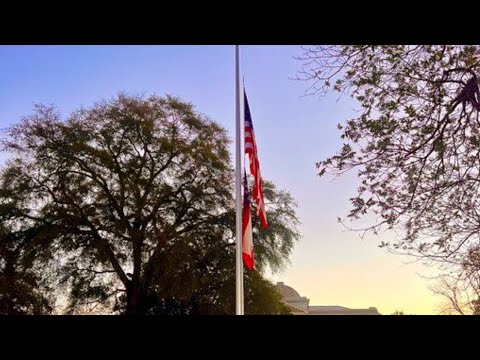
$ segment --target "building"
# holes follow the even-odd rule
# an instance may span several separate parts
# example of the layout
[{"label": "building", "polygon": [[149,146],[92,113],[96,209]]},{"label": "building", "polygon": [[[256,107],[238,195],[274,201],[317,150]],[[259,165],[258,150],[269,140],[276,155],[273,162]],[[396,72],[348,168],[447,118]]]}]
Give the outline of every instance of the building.
[{"label": "building", "polygon": [[281,294],[283,302],[289,306],[294,316],[295,315],[381,315],[375,307],[371,307],[367,309],[351,309],[340,306],[310,306],[308,297],[300,296],[297,291],[281,282],[277,282],[276,287],[277,291]]}]

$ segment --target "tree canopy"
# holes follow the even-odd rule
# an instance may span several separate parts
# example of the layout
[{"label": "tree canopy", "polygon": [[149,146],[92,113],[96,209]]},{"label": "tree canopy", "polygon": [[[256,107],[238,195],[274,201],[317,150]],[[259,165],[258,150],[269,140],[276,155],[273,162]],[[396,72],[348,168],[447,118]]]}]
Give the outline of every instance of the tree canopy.
[{"label": "tree canopy", "polygon": [[398,229],[401,236],[392,241],[380,244],[396,251],[458,266],[463,270],[470,262],[476,270],[469,275],[479,277],[480,231],[480,217],[478,211],[480,204],[480,123],[479,119],[480,101],[478,78],[480,67],[480,46],[438,45],[344,45],[306,47],[301,59],[303,66],[298,77],[310,82],[309,93],[323,96],[331,91],[350,95],[362,106],[358,113],[338,126],[344,144],[337,154],[318,163],[319,175],[332,174],[337,176],[355,168],[361,183],[356,196],[352,198],[351,219],[357,219],[371,213],[379,220],[367,229],[377,233],[383,229]]},{"label": "tree canopy", "polygon": [[[225,130],[216,123],[195,111],[192,105],[173,97],[138,97],[122,95],[75,112],[63,120],[54,107],[37,106],[35,112],[10,128],[3,142],[5,150],[13,154],[2,170],[0,205],[11,210],[4,220],[12,230],[42,228],[42,251],[58,281],[69,296],[68,308],[73,312],[86,306],[96,306],[127,314],[166,313],[173,311],[209,312],[205,304],[215,305],[224,302],[223,293],[234,290],[234,286],[228,287],[228,277],[234,273],[235,204],[233,187],[234,179],[228,148],[229,140]],[[255,225],[255,250],[259,272],[267,266],[277,269],[286,262],[298,235],[295,202],[288,193],[277,190],[273,184],[266,182],[265,188],[269,217],[269,228],[264,230]],[[269,289],[269,283],[254,272],[246,278],[267,295],[274,303],[279,301]],[[228,313],[228,303],[216,310]]]},{"label": "tree canopy", "polygon": [[[48,270],[45,265],[40,259],[42,251],[37,251],[39,247],[41,228],[20,229],[17,231],[7,228],[4,224],[0,223],[0,315],[26,315],[30,314],[39,315],[48,314],[52,312],[53,308],[53,300],[49,293],[50,289],[48,283]],[[38,275],[41,271],[45,272],[43,276]],[[4,216],[0,216],[0,220],[3,220]]]}]

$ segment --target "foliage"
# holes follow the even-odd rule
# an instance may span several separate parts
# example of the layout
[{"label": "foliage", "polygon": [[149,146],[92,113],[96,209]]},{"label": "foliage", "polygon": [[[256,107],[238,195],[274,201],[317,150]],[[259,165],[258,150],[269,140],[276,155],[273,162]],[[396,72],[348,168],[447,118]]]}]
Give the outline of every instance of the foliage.
[{"label": "foliage", "polygon": [[[310,82],[309,93],[324,95],[331,90],[342,93],[349,93],[362,106],[359,114],[339,126],[344,144],[336,155],[318,163],[319,175],[329,173],[338,175],[355,168],[361,183],[356,197],[352,198],[351,219],[357,219],[371,213],[379,220],[367,229],[376,233],[383,229],[400,229],[401,237],[389,243],[382,242],[381,246],[388,246],[391,250],[459,266],[478,252],[480,223],[478,211],[480,207],[480,134],[478,73],[480,69],[480,46],[432,45],[357,45],[353,46],[315,46],[306,48],[302,59],[304,66],[299,77]],[[476,261],[476,276],[480,267]]]},{"label": "foliage", "polygon": [[0,315],[25,315],[32,314],[37,315],[48,314],[53,310],[54,300],[49,294],[48,275],[38,258],[42,254],[37,250],[44,230],[38,227],[25,230],[11,231],[4,222],[8,217],[4,211],[1,211],[0,216],[0,258]]},{"label": "foliage", "polygon": [[[44,243],[45,252],[63,289],[69,296],[68,310],[73,313],[90,306],[128,314],[142,314],[155,312],[158,305],[164,303],[166,308],[173,308],[178,304],[207,304],[203,299],[220,298],[231,289],[224,274],[233,273],[233,241],[235,225],[234,180],[228,149],[229,140],[224,129],[194,110],[193,106],[172,97],[152,97],[146,98],[121,95],[115,98],[75,112],[64,121],[53,107],[37,106],[35,113],[10,128],[3,146],[14,155],[3,170],[0,206],[15,204],[16,212],[11,220],[12,226],[29,228],[38,223],[48,224],[48,234]],[[288,193],[276,190],[273,184],[266,183],[265,188],[269,214],[269,231],[255,228],[255,247],[259,271],[269,265],[274,269],[281,267],[287,259],[298,236],[294,202]],[[255,283],[260,292],[265,286],[260,279]],[[223,282],[223,286],[213,284],[212,279]],[[221,305],[222,312],[229,307]]]}]

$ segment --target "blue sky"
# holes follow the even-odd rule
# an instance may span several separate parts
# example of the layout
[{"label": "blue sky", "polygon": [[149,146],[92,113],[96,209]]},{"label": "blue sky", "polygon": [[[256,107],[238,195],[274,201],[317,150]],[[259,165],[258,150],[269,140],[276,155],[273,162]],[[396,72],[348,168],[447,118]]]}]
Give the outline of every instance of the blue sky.
[{"label": "blue sky", "polygon": [[[438,302],[427,288],[427,282],[417,274],[428,275],[433,271],[416,264],[405,265],[406,259],[390,254],[378,248],[379,238],[360,239],[356,233],[347,232],[337,223],[336,218],[348,214],[349,198],[354,196],[357,182],[353,173],[336,180],[316,177],[315,163],[336,151],[341,144],[336,124],[353,116],[357,105],[347,98],[338,99],[337,95],[321,99],[303,95],[307,84],[293,79],[300,64],[293,58],[302,54],[300,46],[257,46],[242,46],[242,68],[254,122],[263,176],[292,193],[299,203],[298,214],[302,223],[301,230],[303,237],[296,247],[289,267],[279,274],[271,275],[273,281],[283,281],[311,299],[311,305],[337,305],[351,307],[365,307],[376,306],[383,314],[399,309],[418,314],[434,312]],[[112,97],[122,91],[132,94],[176,95],[194,104],[197,110],[220,123],[234,136],[235,101],[234,46],[0,46],[0,127],[4,128],[32,111],[34,103],[55,103],[64,116],[80,106],[88,106],[101,99]]]}]

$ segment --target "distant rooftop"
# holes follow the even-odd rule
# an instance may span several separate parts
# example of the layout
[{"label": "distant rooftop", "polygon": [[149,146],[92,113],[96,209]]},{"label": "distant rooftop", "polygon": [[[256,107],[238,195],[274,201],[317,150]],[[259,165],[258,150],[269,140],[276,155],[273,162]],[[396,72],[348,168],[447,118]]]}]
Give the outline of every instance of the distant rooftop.
[{"label": "distant rooftop", "polygon": [[352,309],[341,306],[309,306],[309,298],[300,296],[298,292],[291,287],[286,285],[282,282],[277,282],[276,288],[282,297],[283,302],[290,306],[291,310],[294,314],[301,315],[303,314],[308,315],[381,315],[375,307],[371,307],[367,309]]},{"label": "distant rooftop", "polygon": [[277,291],[281,294],[283,298],[300,298],[300,296],[298,292],[291,287],[290,287],[286,285],[282,282],[277,282],[276,287]]},{"label": "distant rooftop", "polygon": [[327,311],[337,311],[348,310],[348,308],[340,306],[309,306],[309,310]]}]

